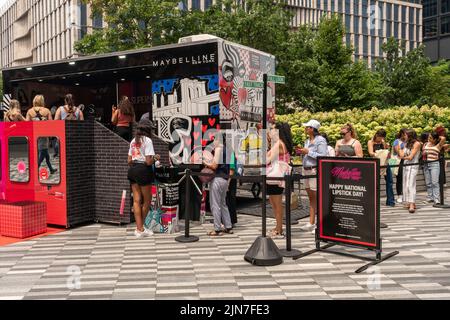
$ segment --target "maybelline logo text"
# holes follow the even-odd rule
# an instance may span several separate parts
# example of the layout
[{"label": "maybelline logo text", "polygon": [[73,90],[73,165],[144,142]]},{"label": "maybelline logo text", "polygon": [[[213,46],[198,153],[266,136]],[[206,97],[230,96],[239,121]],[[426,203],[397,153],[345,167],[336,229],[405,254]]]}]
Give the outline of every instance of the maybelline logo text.
[{"label": "maybelline logo text", "polygon": [[184,57],[174,58],[161,59],[153,61],[152,64],[153,67],[161,67],[173,65],[184,64],[190,64],[194,65],[203,64],[213,63],[216,62],[216,54],[212,53],[213,54],[207,54],[195,56],[188,56]]},{"label": "maybelline logo text", "polygon": [[332,176],[338,178],[338,179],[347,180],[360,181],[362,178],[361,172],[360,170],[356,168],[350,169],[343,167],[336,167],[331,170],[331,172]]}]

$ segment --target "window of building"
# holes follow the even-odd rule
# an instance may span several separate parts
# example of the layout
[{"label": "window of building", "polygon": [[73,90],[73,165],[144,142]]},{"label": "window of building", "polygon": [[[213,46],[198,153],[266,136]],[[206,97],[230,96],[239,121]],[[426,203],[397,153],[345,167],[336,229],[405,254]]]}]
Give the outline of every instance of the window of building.
[{"label": "window of building", "polygon": [[361,15],[364,17],[368,17],[368,0],[362,0],[362,11]]},{"label": "window of building", "polygon": [[361,35],[358,34],[354,35],[355,40],[354,45],[356,55],[357,54],[359,54],[359,46],[360,48],[359,43],[360,36]]},{"label": "window of building", "polygon": [[198,10],[202,9],[200,7],[200,0],[192,0],[192,9],[194,10]]},{"label": "window of building", "polygon": [[437,15],[437,1],[435,0],[424,0],[423,3],[423,16],[424,18],[433,16]]},{"label": "window of building", "polygon": [[388,38],[392,37],[392,22],[390,21],[386,21],[386,37]]},{"label": "window of building", "polygon": [[99,29],[99,28],[103,28],[103,19],[101,14],[98,14],[93,16],[93,22],[92,20],[93,27]]},{"label": "window of building", "polygon": [[86,4],[82,3],[80,6],[80,39],[82,39],[87,33],[87,8]]},{"label": "window of building", "polygon": [[407,29],[407,25],[406,23],[402,23],[401,25],[402,31],[401,29],[402,39],[406,39]]},{"label": "window of building", "polygon": [[395,4],[393,5],[394,7],[394,15],[393,20],[395,21],[399,21],[399,5]]},{"label": "window of building", "polygon": [[407,10],[406,6],[403,6],[401,7],[402,11],[401,21],[406,22]]},{"label": "window of building", "polygon": [[383,48],[382,50],[384,42],[382,38],[379,38],[379,47],[378,54],[379,56],[383,56]]},{"label": "window of building", "polygon": [[204,6],[205,10],[209,8],[212,4],[212,0],[205,0],[204,2]]},{"label": "window of building", "polygon": [[450,34],[450,16],[446,16],[441,18],[441,34]]},{"label": "window of building", "polygon": [[394,38],[398,39],[399,38],[398,23],[399,22],[394,22],[393,28],[394,26],[394,32],[393,34]]},{"label": "window of building", "polygon": [[391,3],[387,3],[386,6],[386,20],[392,20],[392,5]]},{"label": "window of building", "polygon": [[350,14],[351,13],[350,8],[351,1],[350,0],[346,0],[345,3],[345,12],[346,14]]},{"label": "window of building", "polygon": [[373,57],[376,53],[376,37],[371,37],[371,54]]},{"label": "window of building", "polygon": [[350,32],[351,24],[351,16],[349,15],[345,15],[345,19],[346,31],[349,32]]},{"label": "window of building", "polygon": [[441,13],[449,13],[450,11],[450,0],[441,0]]},{"label": "window of building", "polygon": [[368,36],[365,36],[364,34],[363,39],[363,55],[366,56],[368,55]]},{"label": "window of building", "polygon": [[356,17],[359,13],[359,1],[355,0],[354,0],[353,7],[353,12]]},{"label": "window of building", "polygon": [[362,20],[362,33],[365,35],[369,34],[369,30],[368,25],[369,21],[367,17],[363,17]]},{"label": "window of building", "polygon": [[424,21],[423,30],[423,34],[424,38],[426,38],[433,37],[437,35],[437,19],[430,19]]},{"label": "window of building", "polygon": [[415,39],[415,25],[411,23],[409,25],[409,40],[414,41]]},{"label": "window of building", "polygon": [[359,29],[359,18],[358,16],[354,16],[353,19],[354,28],[353,31],[354,33],[358,33],[360,32]]}]

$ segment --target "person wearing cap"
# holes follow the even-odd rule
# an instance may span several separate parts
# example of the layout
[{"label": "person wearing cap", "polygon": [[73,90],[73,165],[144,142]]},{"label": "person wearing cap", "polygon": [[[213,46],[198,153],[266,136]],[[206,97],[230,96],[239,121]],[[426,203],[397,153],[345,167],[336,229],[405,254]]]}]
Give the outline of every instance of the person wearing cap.
[{"label": "person wearing cap", "polygon": [[134,233],[137,238],[149,236],[153,234],[151,230],[144,228],[144,222],[150,208],[152,193],[151,189],[154,178],[154,174],[152,168],[155,160],[159,160],[159,156],[155,154],[151,138],[152,134],[152,124],[149,120],[139,121],[134,139],[131,141],[128,156],[128,160],[129,168],[127,177],[131,184],[133,196],[133,208],[136,224],[136,229]]},{"label": "person wearing cap", "polygon": [[328,148],[327,143],[324,137],[320,135],[319,130],[321,125],[318,121],[314,119],[302,124],[305,128],[305,132],[309,138],[305,142],[304,148],[300,148],[298,152],[303,155],[303,167],[302,174],[305,176],[315,176],[311,178],[305,179],[305,188],[308,194],[310,209],[310,221],[299,229],[314,233],[316,227],[315,218],[317,207],[317,178],[315,177],[317,173],[317,158],[319,157],[328,155]]}]

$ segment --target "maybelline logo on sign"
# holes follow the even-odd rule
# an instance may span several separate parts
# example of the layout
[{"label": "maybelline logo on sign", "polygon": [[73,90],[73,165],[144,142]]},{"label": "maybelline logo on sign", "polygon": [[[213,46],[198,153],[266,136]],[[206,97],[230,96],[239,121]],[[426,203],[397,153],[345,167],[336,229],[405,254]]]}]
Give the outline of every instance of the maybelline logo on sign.
[{"label": "maybelline logo on sign", "polygon": [[188,56],[175,58],[171,58],[161,59],[153,61],[152,66],[155,67],[162,67],[174,65],[189,64],[195,65],[204,64],[215,63],[216,61],[216,56],[215,52],[210,54],[201,55],[193,56]]}]

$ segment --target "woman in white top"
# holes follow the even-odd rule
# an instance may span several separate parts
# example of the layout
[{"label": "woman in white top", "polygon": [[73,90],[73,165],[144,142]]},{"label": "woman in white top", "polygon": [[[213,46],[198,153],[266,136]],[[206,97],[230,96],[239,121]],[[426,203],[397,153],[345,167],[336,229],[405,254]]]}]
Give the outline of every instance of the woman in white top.
[{"label": "woman in white top", "polygon": [[151,138],[151,131],[152,125],[149,120],[144,120],[139,123],[136,133],[135,138],[131,141],[128,156],[128,163],[130,167],[128,171],[128,179],[131,184],[133,195],[133,208],[136,224],[135,236],[139,238],[146,236],[153,235],[152,231],[144,228],[144,221],[149,211],[152,197],[151,187],[154,180],[154,174],[152,168],[154,162],[160,158],[155,154]]},{"label": "woman in white top", "polygon": [[[407,138],[406,145],[404,149],[399,149],[399,153],[400,159],[403,159],[405,167],[403,169],[403,204],[407,205],[410,213],[414,213],[416,209],[416,203],[415,205],[416,195],[416,179],[419,169],[419,160],[421,153],[421,145],[417,138],[416,132],[412,129],[408,129],[406,132]],[[418,164],[416,165],[409,165],[411,164]]]}]

